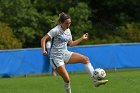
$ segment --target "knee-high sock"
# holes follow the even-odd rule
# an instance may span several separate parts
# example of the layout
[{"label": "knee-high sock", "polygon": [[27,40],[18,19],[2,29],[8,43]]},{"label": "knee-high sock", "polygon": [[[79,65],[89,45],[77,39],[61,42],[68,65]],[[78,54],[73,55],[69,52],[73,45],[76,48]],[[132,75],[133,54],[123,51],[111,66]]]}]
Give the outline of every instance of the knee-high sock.
[{"label": "knee-high sock", "polygon": [[65,82],[64,87],[66,91],[66,93],[71,93],[71,88],[70,83],[66,83]]},{"label": "knee-high sock", "polygon": [[88,72],[91,77],[93,77],[93,73],[94,69],[92,65],[90,64],[92,63],[88,63],[86,64],[85,65],[86,71]]}]

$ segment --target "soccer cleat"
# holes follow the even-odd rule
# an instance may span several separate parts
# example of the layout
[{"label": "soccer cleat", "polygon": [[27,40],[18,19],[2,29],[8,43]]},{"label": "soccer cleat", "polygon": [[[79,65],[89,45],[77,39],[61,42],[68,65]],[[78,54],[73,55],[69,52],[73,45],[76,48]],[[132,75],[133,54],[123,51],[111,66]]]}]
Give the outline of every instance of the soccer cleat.
[{"label": "soccer cleat", "polygon": [[95,87],[99,87],[100,85],[104,85],[109,81],[107,80],[94,80],[94,85]]}]

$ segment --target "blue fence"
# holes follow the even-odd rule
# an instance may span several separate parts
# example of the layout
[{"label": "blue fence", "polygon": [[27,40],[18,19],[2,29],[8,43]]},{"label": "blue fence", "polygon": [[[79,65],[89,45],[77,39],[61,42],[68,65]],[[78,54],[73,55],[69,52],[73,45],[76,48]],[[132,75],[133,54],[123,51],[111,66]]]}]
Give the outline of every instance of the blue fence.
[{"label": "blue fence", "polygon": [[[113,44],[99,45],[85,46],[69,47],[70,52],[71,51],[80,53],[89,57],[94,68],[98,68],[98,67],[107,69],[114,68],[139,68],[140,66],[140,45],[139,43],[135,44],[134,43],[132,44]],[[43,56],[40,48],[35,48],[37,49],[28,49],[10,50],[1,50],[0,53],[0,75],[3,76],[7,75],[9,76],[25,74],[36,74],[47,73],[51,71],[50,68],[51,68],[49,63],[48,60],[48,56]],[[67,65],[66,67],[68,71],[85,71],[84,65],[82,64],[70,64],[72,65]]]}]

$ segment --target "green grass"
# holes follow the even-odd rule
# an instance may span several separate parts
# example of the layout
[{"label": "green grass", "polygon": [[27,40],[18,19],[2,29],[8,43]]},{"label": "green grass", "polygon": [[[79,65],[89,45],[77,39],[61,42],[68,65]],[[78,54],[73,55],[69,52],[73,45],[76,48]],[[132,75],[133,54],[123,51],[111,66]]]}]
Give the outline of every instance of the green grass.
[{"label": "green grass", "polygon": [[[132,71],[131,70],[127,71],[111,72],[107,72],[107,77],[105,78],[109,80],[109,82],[105,85],[97,88],[93,86],[93,84],[92,79],[87,75],[89,74],[82,73],[78,73],[70,74],[71,80],[72,93],[140,93],[140,70],[136,70]],[[60,76],[55,77],[49,76],[31,76],[26,78],[24,77],[4,78],[0,78],[0,93],[65,93],[63,86],[63,82]]]}]

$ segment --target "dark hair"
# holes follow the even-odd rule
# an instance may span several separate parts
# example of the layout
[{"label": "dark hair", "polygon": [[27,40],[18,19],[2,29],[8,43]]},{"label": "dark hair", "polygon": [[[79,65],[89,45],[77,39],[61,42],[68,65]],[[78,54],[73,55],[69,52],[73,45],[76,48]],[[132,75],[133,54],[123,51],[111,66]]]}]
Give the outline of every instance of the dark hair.
[{"label": "dark hair", "polygon": [[61,23],[62,23],[67,19],[72,18],[70,16],[63,12],[59,14],[59,18],[58,22]]}]

